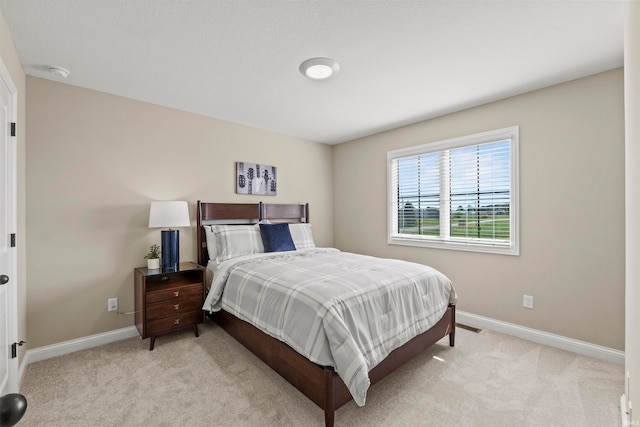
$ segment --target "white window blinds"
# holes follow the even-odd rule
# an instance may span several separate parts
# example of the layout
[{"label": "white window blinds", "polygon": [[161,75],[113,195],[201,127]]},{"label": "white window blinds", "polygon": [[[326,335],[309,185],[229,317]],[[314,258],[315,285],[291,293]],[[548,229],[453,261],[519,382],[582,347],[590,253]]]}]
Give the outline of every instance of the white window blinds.
[{"label": "white window blinds", "polygon": [[513,254],[518,254],[518,230],[517,213],[518,209],[517,176],[518,127],[494,131],[395,151],[388,153],[389,206],[389,243],[439,247]]}]

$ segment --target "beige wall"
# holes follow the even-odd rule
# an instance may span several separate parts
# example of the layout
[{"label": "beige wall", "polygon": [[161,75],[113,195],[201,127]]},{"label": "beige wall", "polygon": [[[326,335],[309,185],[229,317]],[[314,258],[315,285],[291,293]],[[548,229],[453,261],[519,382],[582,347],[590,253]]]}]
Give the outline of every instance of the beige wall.
[{"label": "beige wall", "polygon": [[[338,145],[334,149],[334,245],[343,250],[405,259],[434,266],[451,278],[458,292],[460,310],[620,350],[624,350],[624,131],[623,70],[618,69]],[[520,125],[520,234],[521,240],[520,257],[387,245],[386,151],[512,126]],[[535,306],[533,310],[522,308],[522,294],[533,295]]]},{"label": "beige wall", "polygon": [[[18,340],[27,340],[27,304],[26,243],[25,204],[25,146],[26,142],[25,133],[26,125],[25,102],[25,74],[21,64],[10,33],[3,16],[0,11],[0,57],[8,70],[13,82],[17,89],[17,154],[17,244],[18,258],[17,262],[18,272],[18,311],[17,315],[18,323]],[[21,362],[27,349],[23,345],[19,352],[19,361]]]},{"label": "beige wall", "polygon": [[[285,203],[309,202],[316,241],[319,245],[332,246],[332,159],[330,146],[320,144],[37,78],[29,77],[27,81],[28,145],[27,149],[28,257],[29,284],[28,291],[28,347],[33,348],[133,325],[133,316],[119,316],[107,312],[107,298],[118,297],[121,311],[133,311],[133,268],[147,263],[143,258],[150,244],[160,242],[160,230],[147,228],[149,205],[151,200],[186,200],[190,202],[190,213],[194,222],[196,200],[227,202],[252,202],[263,201]],[[235,194],[234,177],[236,160],[278,166],[278,195],[274,197],[240,196]],[[195,260],[195,227],[181,230],[181,260]]]}]

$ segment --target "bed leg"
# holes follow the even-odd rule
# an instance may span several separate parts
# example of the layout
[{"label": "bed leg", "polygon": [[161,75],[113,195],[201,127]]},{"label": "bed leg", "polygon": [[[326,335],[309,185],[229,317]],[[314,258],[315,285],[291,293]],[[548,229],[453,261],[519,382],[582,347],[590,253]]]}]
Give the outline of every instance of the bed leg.
[{"label": "bed leg", "polygon": [[334,427],[334,417],[335,413],[334,404],[334,396],[333,392],[334,388],[333,379],[334,381],[334,371],[332,368],[324,367],[325,377],[325,403],[324,407],[325,423],[325,427]]},{"label": "bed leg", "polygon": [[449,345],[454,348],[455,340],[456,322],[455,309],[455,305],[451,305],[452,312],[451,315],[451,331],[449,334]]}]

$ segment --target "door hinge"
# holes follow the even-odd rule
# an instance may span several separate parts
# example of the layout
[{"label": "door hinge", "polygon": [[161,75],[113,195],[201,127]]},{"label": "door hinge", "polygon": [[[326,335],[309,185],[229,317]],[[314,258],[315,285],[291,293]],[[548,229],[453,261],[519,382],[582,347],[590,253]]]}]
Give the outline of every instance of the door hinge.
[{"label": "door hinge", "polygon": [[10,247],[16,247],[16,234],[14,233],[13,232],[10,236]]},{"label": "door hinge", "polygon": [[17,356],[17,347],[20,346],[21,346],[27,342],[21,340],[21,341],[17,343],[13,343],[11,346],[11,358],[16,358]]},{"label": "door hinge", "polygon": [[10,127],[11,132],[11,136],[14,137],[16,136],[16,124],[15,122],[11,122]]}]

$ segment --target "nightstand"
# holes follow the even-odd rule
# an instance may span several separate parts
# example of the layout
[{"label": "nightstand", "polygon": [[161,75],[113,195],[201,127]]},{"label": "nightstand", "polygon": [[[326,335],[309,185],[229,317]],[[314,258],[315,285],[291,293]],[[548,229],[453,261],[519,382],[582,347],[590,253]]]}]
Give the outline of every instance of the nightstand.
[{"label": "nightstand", "polygon": [[145,267],[135,268],[134,272],[135,288],[135,322],[142,339],[150,338],[150,350],[154,349],[156,337],[182,329],[192,328],[197,338],[199,334],[197,325],[204,322],[204,313],[202,309],[205,294],[204,277],[204,268],[194,263],[180,263],[177,271],[164,272],[160,269],[156,270],[150,270]]}]

